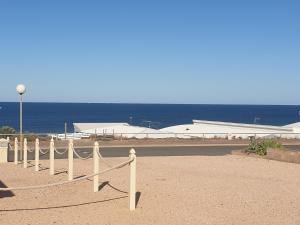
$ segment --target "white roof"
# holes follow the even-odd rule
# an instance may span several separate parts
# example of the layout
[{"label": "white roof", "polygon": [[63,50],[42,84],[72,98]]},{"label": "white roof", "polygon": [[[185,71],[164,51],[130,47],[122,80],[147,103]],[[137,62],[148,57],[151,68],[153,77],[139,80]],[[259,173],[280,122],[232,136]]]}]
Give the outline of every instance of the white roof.
[{"label": "white roof", "polygon": [[124,125],[130,125],[127,123],[73,123],[75,133],[76,132],[82,132],[86,130],[99,129],[109,127]]},{"label": "white roof", "polygon": [[284,126],[282,127],[289,128],[300,128],[300,122],[298,122]]},{"label": "white roof", "polygon": [[248,124],[239,123],[221,122],[215,121],[197,120],[193,120],[193,122],[195,125],[200,124],[223,126],[230,127],[247,128],[262,129],[267,130],[284,131],[291,131],[290,127],[286,127],[266,125]]}]

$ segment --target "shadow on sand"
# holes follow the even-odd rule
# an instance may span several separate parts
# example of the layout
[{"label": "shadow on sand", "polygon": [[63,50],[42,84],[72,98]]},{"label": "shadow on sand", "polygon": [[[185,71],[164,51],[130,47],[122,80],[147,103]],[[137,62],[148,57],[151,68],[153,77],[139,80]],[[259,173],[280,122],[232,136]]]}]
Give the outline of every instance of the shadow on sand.
[{"label": "shadow on sand", "polygon": [[100,203],[107,202],[115,200],[124,199],[122,198],[126,198],[129,196],[122,196],[120,197],[113,198],[102,200],[89,202],[74,204],[69,205],[55,206],[44,207],[30,208],[22,208],[12,209],[0,210],[0,212],[8,212],[23,211],[27,211],[42,210],[55,209],[66,208],[82,206],[87,205],[95,204]]},{"label": "shadow on sand", "polygon": [[[11,197],[15,196],[13,192],[11,191],[0,191],[0,198],[4,198]],[[0,188],[7,188],[7,187],[1,180],[0,183]]]}]

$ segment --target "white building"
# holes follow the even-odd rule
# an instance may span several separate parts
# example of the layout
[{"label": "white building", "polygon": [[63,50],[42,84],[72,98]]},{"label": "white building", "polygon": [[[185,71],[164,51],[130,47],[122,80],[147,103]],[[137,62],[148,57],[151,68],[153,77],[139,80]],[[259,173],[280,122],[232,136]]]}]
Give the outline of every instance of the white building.
[{"label": "white building", "polygon": [[[167,127],[158,130],[144,127],[130,125],[127,123],[74,123],[75,134],[69,134],[68,137],[73,138],[71,137],[77,138],[89,136],[93,134],[104,136],[109,136],[129,138],[136,138],[140,139],[147,138],[187,138],[185,139],[194,138],[225,138],[231,139],[235,138],[240,139],[247,139],[250,137],[269,137],[296,138],[300,138],[300,122],[283,126],[275,126],[251,124],[234,123],[200,120],[193,120],[193,124],[186,124]],[[62,133],[60,136],[65,137]]]},{"label": "white building", "polygon": [[[284,126],[284,127],[277,126],[261,125],[251,124],[233,123],[212,121],[198,120],[193,120],[193,124],[189,124],[173,126],[164,128],[159,131],[162,131],[181,134],[181,136],[188,137],[186,136],[192,137],[215,138],[227,138],[231,139],[234,138],[238,138],[247,139],[252,136],[261,137],[265,137],[270,135],[275,136],[289,138],[296,138],[295,132],[296,130],[293,125]],[[299,126],[300,129],[300,123]]]}]

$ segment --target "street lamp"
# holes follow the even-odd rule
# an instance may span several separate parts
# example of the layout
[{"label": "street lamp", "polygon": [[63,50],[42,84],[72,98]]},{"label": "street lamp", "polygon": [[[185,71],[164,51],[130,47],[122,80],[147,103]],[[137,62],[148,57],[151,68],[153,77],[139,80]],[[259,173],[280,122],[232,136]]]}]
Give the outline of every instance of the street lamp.
[{"label": "street lamp", "polygon": [[22,158],[23,144],[23,133],[22,129],[23,131],[22,116],[22,97],[25,92],[26,92],[26,88],[25,85],[21,84],[19,84],[18,86],[17,84],[16,90],[20,96],[20,160],[22,160],[23,156]]}]

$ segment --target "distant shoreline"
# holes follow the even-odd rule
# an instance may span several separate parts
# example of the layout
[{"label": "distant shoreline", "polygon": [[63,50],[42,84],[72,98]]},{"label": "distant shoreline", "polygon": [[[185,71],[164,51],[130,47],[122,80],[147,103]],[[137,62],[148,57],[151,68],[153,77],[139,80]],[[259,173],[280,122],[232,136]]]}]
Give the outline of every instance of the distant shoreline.
[{"label": "distant shoreline", "polygon": [[[256,103],[159,103],[151,102],[147,103],[135,102],[63,102],[47,101],[43,102],[39,101],[28,101],[24,100],[23,103],[29,103],[36,104],[34,103],[41,104],[106,104],[110,105],[109,104],[138,105],[193,105],[212,106],[216,105],[219,106],[299,106],[300,108],[300,104],[276,104]],[[9,101],[0,101],[0,106],[2,102],[3,103],[15,103],[19,104],[19,102]]]}]

